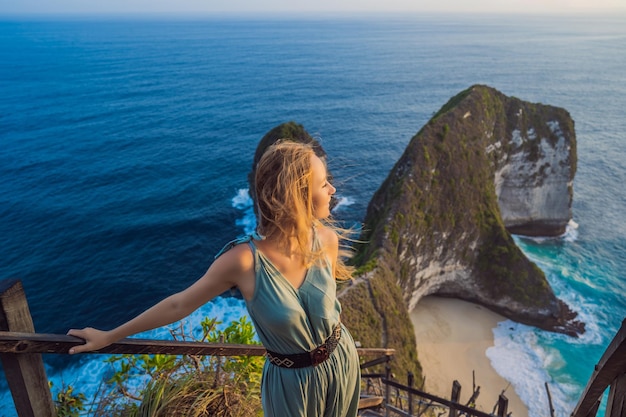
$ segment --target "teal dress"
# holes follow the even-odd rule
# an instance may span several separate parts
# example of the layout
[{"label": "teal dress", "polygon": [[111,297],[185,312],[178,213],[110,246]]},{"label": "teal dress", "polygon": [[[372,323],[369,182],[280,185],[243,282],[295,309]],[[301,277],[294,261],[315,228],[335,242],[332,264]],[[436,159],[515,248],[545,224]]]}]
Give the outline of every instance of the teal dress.
[{"label": "teal dress", "polygon": [[[340,320],[341,307],[336,295],[336,284],[329,262],[322,266],[313,266],[308,270],[304,282],[296,289],[254,245],[251,235],[230,243],[225,250],[237,244],[247,242],[253,252],[256,278],[254,294],[246,304],[259,338],[266,349],[281,354],[292,354],[310,351],[324,343]],[[360,373],[359,360],[354,341],[346,328],[342,326],[340,343],[327,360],[316,366],[292,369],[277,366],[266,360],[263,371],[262,384],[262,400],[265,417],[353,417],[357,415],[360,386]],[[313,245],[318,245],[316,238]]]}]

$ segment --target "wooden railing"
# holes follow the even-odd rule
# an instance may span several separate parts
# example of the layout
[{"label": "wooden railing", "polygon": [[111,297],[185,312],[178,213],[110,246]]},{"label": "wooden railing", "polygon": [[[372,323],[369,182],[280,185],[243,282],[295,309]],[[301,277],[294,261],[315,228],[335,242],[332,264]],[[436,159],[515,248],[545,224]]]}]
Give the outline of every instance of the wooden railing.
[{"label": "wooden railing", "polygon": [[[83,343],[81,339],[65,335],[35,333],[34,326],[21,282],[17,280],[2,280],[0,284],[0,356],[18,416],[23,417],[55,417],[55,409],[48,383],[41,354],[46,353],[67,354],[70,348]],[[385,373],[362,374],[363,379],[369,381],[373,379],[380,381],[380,392],[371,397],[371,405],[384,409],[385,416],[420,416],[429,408],[446,408],[450,417],[462,415],[479,417],[506,416],[508,401],[504,395],[500,395],[491,414],[474,409],[469,402],[464,405],[459,402],[460,385],[454,381],[450,400],[442,398],[415,388],[410,373],[407,386],[391,378],[390,363],[395,350],[386,348],[356,348],[360,357],[378,357],[361,365],[361,370],[385,363]],[[626,319],[620,329],[598,363],[571,417],[596,417],[603,393],[610,387],[605,417],[626,417]],[[246,345],[138,339],[133,338],[120,341],[90,354],[163,354],[186,355],[237,356],[263,356],[266,350],[260,345]],[[551,403],[549,415],[553,415]],[[369,415],[383,415],[373,412]],[[395,389],[395,396],[390,392]],[[472,398],[479,393],[475,391]]]},{"label": "wooden railing", "polygon": [[[363,374],[362,378],[366,380],[371,376],[380,378],[382,388],[384,416],[419,417],[425,415],[433,415],[453,417],[463,416],[468,417],[502,417],[507,416],[508,400],[504,394],[500,394],[492,413],[487,413],[476,409],[475,401],[481,390],[474,385],[472,395],[465,405],[460,402],[461,386],[457,380],[453,381],[450,399],[440,397],[426,392],[421,389],[414,387],[414,378],[412,373],[407,373],[407,385],[403,384],[391,377],[389,366],[386,366],[386,374],[381,375],[377,374],[371,375]],[[383,415],[378,412],[369,412],[361,415],[374,417]]]},{"label": "wooden railing", "polygon": [[608,387],[609,393],[606,406],[605,417],[626,417],[626,320],[624,320],[618,332],[595,367],[591,377],[571,416],[574,417],[595,417],[601,402],[601,398]]},{"label": "wooden railing", "polygon": [[[18,417],[55,417],[55,409],[48,383],[41,354],[46,353],[67,354],[71,347],[84,343],[81,339],[72,336],[53,334],[36,334],[22,284],[17,280],[0,280],[0,354],[6,377],[14,402]],[[136,339],[125,339],[97,351],[87,354],[162,354],[185,355],[237,356],[263,356],[266,351],[261,345],[247,345],[212,343]],[[388,363],[395,352],[394,349],[380,348],[356,348],[360,357],[379,356],[379,358],[361,365],[362,368],[381,363]]]}]

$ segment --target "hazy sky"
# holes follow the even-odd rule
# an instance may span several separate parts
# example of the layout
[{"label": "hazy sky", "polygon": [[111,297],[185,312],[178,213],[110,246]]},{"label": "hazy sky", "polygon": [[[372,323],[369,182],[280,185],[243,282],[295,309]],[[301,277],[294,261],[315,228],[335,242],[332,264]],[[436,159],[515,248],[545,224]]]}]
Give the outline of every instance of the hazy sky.
[{"label": "hazy sky", "polygon": [[163,13],[282,13],[369,12],[507,12],[556,13],[626,12],[626,0],[312,0],[308,1],[280,0],[104,0],[0,0],[0,13],[35,13]]}]

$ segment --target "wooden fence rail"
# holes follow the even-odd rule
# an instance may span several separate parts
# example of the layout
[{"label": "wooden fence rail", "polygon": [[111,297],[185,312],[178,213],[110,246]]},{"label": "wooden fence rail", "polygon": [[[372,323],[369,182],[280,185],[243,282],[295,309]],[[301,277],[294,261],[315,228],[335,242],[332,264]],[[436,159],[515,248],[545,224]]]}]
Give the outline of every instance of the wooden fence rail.
[{"label": "wooden fence rail", "polygon": [[[71,347],[85,343],[81,338],[65,335],[35,333],[33,324],[22,284],[17,280],[2,280],[0,284],[0,356],[18,416],[23,417],[55,417],[55,410],[45,371],[41,353],[67,354]],[[263,356],[266,351],[264,346],[233,344],[156,340],[127,338],[99,350],[86,354],[159,354],[225,356]],[[361,365],[365,367],[374,364],[388,362],[395,353],[395,349],[381,348],[356,348],[360,357],[382,356],[382,358]]]},{"label": "wooden fence rail", "polygon": [[[495,415],[478,410],[473,407],[459,403],[459,398],[453,395],[451,399],[446,399],[423,391],[410,386],[401,384],[396,381],[385,378],[383,382],[387,388],[396,388],[397,390],[406,392],[408,397],[407,408],[410,410],[406,413],[403,409],[390,404],[389,399],[386,405],[388,410],[392,411],[396,414],[407,416],[414,416],[412,397],[428,400],[428,407],[439,406],[443,406],[449,409],[449,416],[457,416],[461,414],[465,416],[478,417],[503,417],[507,415],[508,400],[504,395],[500,395],[497,404],[497,410]],[[460,390],[460,386],[456,380],[452,385]]]},{"label": "wooden fence rail", "polygon": [[[70,348],[83,343],[81,339],[65,335],[35,333],[34,327],[22,285],[19,280],[1,280],[0,285],[0,357],[16,408],[19,417],[55,417],[55,410],[44,367],[42,353],[66,354]],[[626,319],[621,327],[598,363],[571,417],[596,417],[603,393],[609,388],[605,417],[626,417]],[[451,400],[444,399],[413,388],[410,377],[408,386],[391,380],[389,362],[395,351],[387,348],[356,348],[360,356],[379,356],[363,364],[361,368],[387,363],[386,374],[371,374],[367,376],[380,378],[384,384],[386,414],[393,412],[397,415],[412,415],[413,395],[449,407],[450,416],[455,416],[460,412],[468,415],[482,417],[494,416],[460,404],[453,391]],[[122,340],[98,351],[88,353],[125,354],[154,354],[232,356],[263,356],[266,350],[260,345],[247,345],[138,339]],[[392,405],[390,399],[390,388],[407,392],[409,408],[406,412]],[[507,399],[502,395],[497,402],[497,416],[506,416]]]},{"label": "wooden fence rail", "polygon": [[571,416],[574,417],[595,417],[599,408],[602,396],[608,387],[610,388],[605,413],[605,417],[626,417],[626,320],[624,320],[616,335],[595,367],[591,377]]}]

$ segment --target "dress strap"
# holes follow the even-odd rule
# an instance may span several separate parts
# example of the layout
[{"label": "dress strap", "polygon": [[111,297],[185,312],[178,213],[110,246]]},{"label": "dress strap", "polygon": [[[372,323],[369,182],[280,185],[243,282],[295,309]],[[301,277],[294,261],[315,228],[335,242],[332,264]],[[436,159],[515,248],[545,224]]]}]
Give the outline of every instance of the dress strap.
[{"label": "dress strap", "polygon": [[235,246],[244,243],[249,243],[251,247],[255,245],[252,244],[252,240],[262,240],[265,238],[256,231],[248,235],[241,236],[229,242],[215,255],[214,259],[216,259],[224,253],[231,249]]}]

